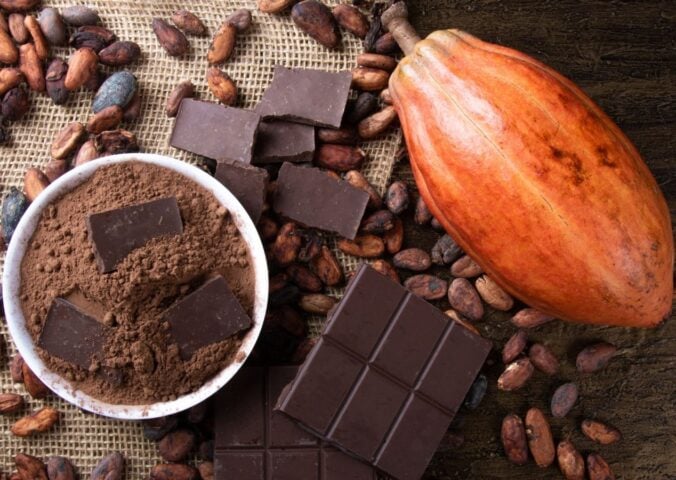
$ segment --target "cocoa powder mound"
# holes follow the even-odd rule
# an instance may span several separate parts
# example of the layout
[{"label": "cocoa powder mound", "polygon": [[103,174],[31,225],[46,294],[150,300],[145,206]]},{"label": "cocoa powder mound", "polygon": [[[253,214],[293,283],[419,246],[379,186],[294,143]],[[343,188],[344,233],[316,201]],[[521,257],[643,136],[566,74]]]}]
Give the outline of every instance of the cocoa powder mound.
[{"label": "cocoa powder mound", "polygon": [[[22,308],[34,341],[38,340],[52,301],[57,297],[67,298],[89,314],[110,327],[111,332],[100,361],[94,361],[87,371],[41,351],[42,358],[50,368],[70,381],[74,388],[111,403],[143,404],[170,400],[196,389],[231,362],[241,343],[241,335],[202,348],[188,361],[183,361],[162,317],[168,307],[200,286],[210,276],[221,273],[249,316],[253,313],[254,279],[249,250],[228,213],[208,191],[182,175],[164,168],[139,162],[103,166],[89,179],[45,209],[23,260],[21,270]],[[99,272],[86,226],[86,215],[173,196],[177,199],[184,225],[183,235],[156,238],[134,251],[118,264],[116,272],[105,274]],[[199,328],[199,319],[195,318],[195,328]]]}]

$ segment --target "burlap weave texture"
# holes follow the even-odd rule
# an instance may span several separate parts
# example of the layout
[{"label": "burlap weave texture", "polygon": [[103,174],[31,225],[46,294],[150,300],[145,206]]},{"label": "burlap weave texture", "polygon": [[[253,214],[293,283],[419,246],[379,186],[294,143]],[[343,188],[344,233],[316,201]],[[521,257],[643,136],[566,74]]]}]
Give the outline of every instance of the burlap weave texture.
[{"label": "burlap weave texture", "polygon": [[[214,100],[206,87],[205,74],[208,67],[205,58],[210,39],[190,37],[191,51],[185,58],[177,59],[168,56],[158,43],[150,27],[152,17],[169,18],[175,9],[186,8],[196,13],[213,33],[230,12],[238,8],[250,8],[254,13],[254,25],[248,33],[239,36],[235,54],[223,69],[235,80],[240,92],[238,106],[250,108],[257,103],[271,79],[274,65],[303,68],[316,68],[334,71],[354,68],[356,55],[363,50],[361,42],[345,32],[341,51],[330,51],[320,46],[295,27],[288,15],[268,15],[257,13],[255,0],[126,1],[101,0],[86,2],[98,10],[105,26],[115,32],[119,39],[135,41],[142,47],[142,60],[128,69],[138,77],[143,100],[143,115],[137,123],[123,126],[137,134],[142,151],[169,155],[193,163],[199,160],[196,156],[170,148],[168,142],[173,120],[166,117],[164,110],[167,96],[178,82],[189,79],[194,82],[200,99]],[[22,386],[13,384],[9,376],[8,362],[15,350],[3,320],[0,329],[6,348],[0,371],[0,392],[20,392],[29,402],[23,413],[46,404],[56,407],[62,414],[60,423],[53,431],[30,439],[19,439],[8,432],[18,415],[0,416],[0,471],[9,472],[14,470],[13,458],[16,453],[22,452],[45,458],[51,455],[61,455],[70,458],[85,479],[101,457],[114,450],[122,451],[128,460],[127,479],[143,479],[152,466],[159,461],[155,444],[144,439],[140,423],[110,420],[84,413],[52,396],[43,402],[30,399]],[[0,190],[4,196],[11,186],[21,186],[25,170],[32,166],[43,166],[49,159],[49,147],[54,136],[63,126],[72,121],[86,122],[91,113],[92,92],[79,92],[63,107],[54,106],[46,96],[34,95],[31,111],[23,120],[11,126],[12,144],[0,149]],[[392,131],[385,138],[363,144],[369,156],[364,172],[382,193],[390,176],[400,140],[400,133]],[[44,5],[62,8],[81,1],[46,1]],[[356,260],[340,255],[346,269],[354,268]],[[73,50],[53,49],[52,55],[67,57]]]}]

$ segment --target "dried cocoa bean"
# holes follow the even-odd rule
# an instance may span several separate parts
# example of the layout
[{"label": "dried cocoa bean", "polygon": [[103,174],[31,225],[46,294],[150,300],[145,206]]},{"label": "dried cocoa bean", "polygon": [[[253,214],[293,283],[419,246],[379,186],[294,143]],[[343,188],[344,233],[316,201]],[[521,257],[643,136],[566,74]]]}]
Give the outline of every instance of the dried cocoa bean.
[{"label": "dried cocoa bean", "polygon": [[554,320],[554,317],[545,314],[533,308],[525,308],[516,313],[511,319],[511,321],[516,327],[529,329],[530,328],[534,328]]},{"label": "dried cocoa bean", "polygon": [[403,246],[404,234],[404,230],[403,223],[401,219],[395,216],[393,223],[393,228],[385,232],[383,238],[385,242],[386,248],[388,252],[393,255],[399,252]]},{"label": "dried cocoa bean", "polygon": [[380,92],[379,97],[381,102],[386,105],[393,105],[393,99],[390,91],[388,87]]},{"label": "dried cocoa bean", "polygon": [[112,105],[101,110],[89,119],[87,126],[87,131],[92,134],[98,134],[104,131],[114,129],[121,123],[124,112],[120,106]]},{"label": "dried cocoa bean", "polygon": [[226,20],[219,28],[217,32],[214,36],[210,45],[207,55],[207,59],[208,63],[213,65],[223,63],[229,59],[234,51],[237,34],[237,30],[234,25],[230,24]]},{"label": "dried cocoa bean", "polygon": [[393,214],[388,210],[379,210],[366,217],[361,223],[360,230],[365,233],[382,234],[393,229],[395,218]]},{"label": "dried cocoa bean", "polygon": [[581,428],[582,432],[589,439],[602,445],[609,445],[620,441],[622,437],[621,432],[617,429],[599,421],[588,419],[582,420]]},{"label": "dried cocoa bean", "polygon": [[66,26],[62,17],[57,9],[49,7],[43,9],[38,16],[38,20],[41,29],[45,37],[52,46],[65,46],[68,39]]},{"label": "dried cocoa bean", "polygon": [[593,453],[587,456],[587,469],[589,480],[615,480],[615,476],[607,462],[599,454]]},{"label": "dried cocoa bean", "polygon": [[105,80],[97,92],[92,104],[92,111],[96,114],[111,106],[118,106],[123,109],[128,105],[136,93],[138,87],[138,83],[134,75],[127,71],[122,71],[115,73]]},{"label": "dried cocoa bean", "polygon": [[207,28],[199,17],[193,13],[187,10],[179,10],[174,12],[171,18],[173,23],[186,34],[197,36],[203,36],[208,33]]},{"label": "dried cocoa bean", "polygon": [[279,227],[277,223],[271,218],[267,215],[263,214],[259,220],[257,226],[258,231],[261,237],[264,242],[268,242],[276,238],[279,231]]},{"label": "dried cocoa bean", "polygon": [[578,398],[578,388],[575,383],[569,382],[558,387],[553,394],[550,407],[552,415],[557,418],[562,418],[566,416],[574,406]]},{"label": "dried cocoa bean", "polygon": [[581,455],[570,440],[562,440],[557,447],[557,456],[559,467],[566,480],[585,480],[585,465],[583,457]]},{"label": "dried cocoa bean", "polygon": [[208,461],[206,462],[202,462],[196,465],[199,472],[201,480],[214,480],[214,466],[213,462]]},{"label": "dried cocoa bean", "polygon": [[530,408],[525,417],[526,434],[530,451],[537,465],[542,468],[546,468],[554,462],[556,454],[555,447],[549,423],[546,418],[543,412],[537,408]]},{"label": "dried cocoa bean", "polygon": [[83,27],[71,35],[69,40],[69,44],[76,49],[85,48],[89,48],[98,53],[100,52],[110,44],[105,37],[101,35],[98,31],[84,30],[80,30],[87,28],[104,28],[102,27]]},{"label": "dried cocoa bean", "polygon": [[89,140],[84,142],[78,151],[73,160],[73,166],[76,167],[98,158],[101,156],[99,149],[97,148],[95,140]]},{"label": "dried cocoa bean", "polygon": [[417,248],[407,248],[409,249],[402,250],[393,256],[393,263],[395,267],[409,270],[417,272],[422,272],[430,268],[431,264],[431,258],[424,250]]},{"label": "dried cocoa bean", "polygon": [[42,460],[34,456],[18,453],[14,459],[17,470],[21,480],[48,480],[46,467]]},{"label": "dried cocoa bean", "polygon": [[342,268],[333,254],[327,246],[322,246],[319,255],[310,262],[311,269],[321,280],[326,286],[334,286],[342,282],[343,278]]},{"label": "dried cocoa bean", "polygon": [[376,258],[382,256],[385,250],[385,246],[383,240],[379,237],[369,234],[356,235],[358,236],[354,240],[344,239],[339,239],[337,243],[337,247],[346,254],[362,258]]},{"label": "dried cocoa bean", "polygon": [[19,51],[15,45],[13,40],[8,31],[0,30],[0,63],[9,64],[7,65],[15,64],[19,58]]},{"label": "dried cocoa bean", "polygon": [[152,22],[152,28],[160,44],[170,56],[178,57],[186,54],[190,48],[188,40],[182,32],[164,20],[159,18],[154,18]]},{"label": "dried cocoa bean", "polygon": [[215,67],[210,67],[207,73],[207,83],[213,95],[222,103],[227,106],[233,105],[237,98],[238,91],[234,82],[226,73]]},{"label": "dried cocoa bean", "polygon": [[196,439],[195,435],[192,431],[185,429],[179,429],[165,435],[158,444],[158,450],[161,457],[168,462],[180,462],[186,460],[194,448],[196,443]]},{"label": "dried cocoa bean", "polygon": [[412,276],[405,280],[404,286],[414,294],[426,300],[437,300],[442,298],[445,296],[448,289],[448,283],[444,280],[436,276],[424,274]]},{"label": "dried cocoa bean", "polygon": [[243,8],[235,11],[226,18],[226,22],[234,26],[238,33],[243,33],[247,31],[252,25],[252,15],[250,9]]},{"label": "dried cocoa bean", "polygon": [[307,292],[316,293],[321,292],[323,287],[321,279],[308,268],[299,264],[292,264],[287,267],[286,272],[290,280],[302,290]]},{"label": "dried cocoa bean", "polygon": [[65,22],[70,25],[76,27],[91,25],[96,25],[100,23],[100,19],[98,13],[94,10],[86,6],[78,5],[67,7],[62,10],[62,16]]},{"label": "dried cocoa bean", "polygon": [[90,480],[121,480],[124,478],[125,466],[125,460],[123,456],[120,452],[114,452],[101,459],[97,465],[91,473]]},{"label": "dried cocoa bean", "polygon": [[14,41],[18,44],[22,44],[26,43],[31,39],[31,35],[24,23],[25,16],[20,13],[13,13],[9,15],[7,20],[8,24],[9,31]]},{"label": "dried cocoa bean", "polygon": [[359,148],[344,145],[326,144],[322,144],[317,150],[315,154],[315,163],[319,166],[337,172],[347,172],[347,171],[361,168],[366,156],[365,152]]},{"label": "dried cocoa bean", "polygon": [[325,315],[336,305],[337,301],[335,298],[327,295],[319,294],[311,294],[307,295],[303,295],[298,302],[299,307],[307,313],[321,315]]},{"label": "dried cocoa bean", "polygon": [[288,283],[284,285],[277,291],[271,291],[269,298],[269,307],[277,307],[293,303],[297,301],[300,296],[300,289],[296,286]]},{"label": "dried cocoa bean", "polygon": [[475,277],[479,275],[483,272],[482,268],[473,260],[469,256],[465,255],[454,262],[451,267],[450,272],[454,277],[471,278]]},{"label": "dried cocoa bean", "polygon": [[478,329],[473,325],[466,319],[456,311],[452,309],[447,309],[444,313],[455,322],[474,333],[477,335],[481,335]]},{"label": "dried cocoa bean", "polygon": [[77,32],[86,32],[93,33],[99,36],[104,41],[106,45],[113,43],[117,38],[114,32],[104,27],[96,25],[90,25],[86,26],[82,26],[77,29]]},{"label": "dried cocoa bean", "polygon": [[26,89],[21,86],[19,86],[8,91],[3,98],[1,108],[3,118],[8,121],[17,121],[23,118],[27,114],[30,109],[30,98]]},{"label": "dried cocoa bean", "polygon": [[332,13],[339,25],[354,35],[359,38],[365,38],[370,28],[370,24],[366,16],[356,7],[344,4],[339,4],[333,8]]},{"label": "dried cocoa bean", "polygon": [[15,68],[2,68],[0,71],[0,95],[4,95],[8,91],[13,88],[17,87],[24,79],[23,75],[19,69]]},{"label": "dried cocoa bean", "polygon": [[34,373],[28,366],[24,361],[22,368],[23,374],[23,382],[26,389],[29,394],[32,398],[39,399],[45,398],[50,392],[48,388],[44,384]]},{"label": "dried cocoa bean", "polygon": [[345,123],[351,125],[355,125],[357,124],[370,115],[378,110],[379,104],[378,96],[369,92],[364,92],[359,95],[354,103],[348,106],[344,119]]},{"label": "dried cocoa bean", "polygon": [[299,262],[307,263],[316,257],[321,253],[321,248],[324,244],[324,242],[320,235],[313,231],[302,231],[303,245],[299,251],[298,258]]},{"label": "dried cocoa bean", "polygon": [[30,43],[22,45],[19,50],[19,69],[23,74],[31,90],[38,92],[46,91],[46,83],[42,60],[39,57],[34,45]]},{"label": "dried cocoa bean", "polygon": [[257,0],[258,10],[264,13],[279,13],[295,4],[299,0]]},{"label": "dried cocoa bean", "polygon": [[514,414],[509,414],[503,420],[501,430],[501,440],[506,454],[509,461],[517,465],[525,465],[528,460],[528,450],[526,433],[524,425],[520,417]]},{"label": "dried cocoa bean", "polygon": [[149,420],[143,421],[143,434],[148,440],[157,442],[163,438],[168,433],[176,428],[178,424],[178,418],[175,416],[166,416]]},{"label": "dried cocoa bean", "polygon": [[84,89],[91,92],[97,92],[106,80],[108,76],[101,68],[97,67],[96,71],[87,81],[83,86]]},{"label": "dried cocoa bean", "polygon": [[212,461],[214,457],[214,440],[206,440],[208,441],[203,441],[200,445],[198,449],[198,456],[203,459],[207,460]]},{"label": "dried cocoa bean", "polygon": [[[23,383],[23,367],[24,361],[21,355],[17,353],[12,358],[10,365],[10,377],[14,383]],[[3,226],[5,225],[3,217]]]},{"label": "dried cocoa bean", "polygon": [[392,72],[397,66],[397,60],[390,56],[371,53],[362,53],[357,56],[357,65],[360,67],[372,68]]},{"label": "dried cocoa bean", "polygon": [[401,283],[400,278],[396,270],[388,261],[382,259],[378,259],[373,261],[371,265],[375,270],[384,275],[387,276],[395,282],[397,283]]},{"label": "dried cocoa bean", "polygon": [[356,130],[349,128],[334,129],[330,128],[319,128],[317,131],[317,137],[320,142],[325,143],[345,145],[355,145],[358,141]]},{"label": "dried cocoa bean", "polygon": [[328,48],[337,48],[341,43],[341,34],[336,21],[330,9],[323,4],[315,0],[303,0],[292,7],[291,14],[291,18],[298,27],[312,38],[322,45]]},{"label": "dried cocoa bean", "polygon": [[367,192],[369,196],[369,201],[366,207],[372,210],[379,210],[382,206],[382,199],[376,190],[358,170],[350,170],[345,175],[345,180],[354,187],[361,189]]},{"label": "dried cocoa bean", "polygon": [[62,129],[55,137],[51,146],[51,156],[55,159],[64,159],[74,152],[82,140],[86,133],[85,127],[79,122],[72,122]]},{"label": "dried cocoa bean", "polygon": [[46,89],[49,96],[56,105],[62,105],[66,103],[70,94],[69,90],[65,86],[65,80],[68,69],[66,62],[59,58],[55,58],[49,65],[46,74]]},{"label": "dried cocoa bean", "polygon": [[28,437],[38,433],[46,432],[56,424],[59,418],[59,412],[50,407],[44,407],[27,416],[20,419],[11,427],[11,432],[15,435],[21,437]]},{"label": "dried cocoa bean", "polygon": [[366,118],[359,123],[358,128],[358,132],[360,137],[365,140],[368,140],[376,138],[387,130],[397,118],[396,110],[392,106],[388,106],[380,111]]},{"label": "dried cocoa bean", "polygon": [[545,345],[538,343],[532,345],[529,351],[529,357],[534,366],[539,370],[548,375],[552,376],[557,374],[559,370],[559,361],[551,351]]},{"label": "dried cocoa bean", "polygon": [[403,213],[409,206],[410,202],[410,197],[407,185],[402,181],[395,181],[389,186],[385,196],[385,204],[390,211],[396,215]]},{"label": "dried cocoa bean", "polygon": [[534,373],[534,367],[528,358],[521,358],[509,364],[499,378],[497,382],[498,389],[505,391],[514,391],[519,389],[524,386]]},{"label": "dried cocoa bean", "polygon": [[47,462],[47,475],[50,480],[76,480],[77,476],[75,472],[72,464],[67,458],[59,456],[51,456]]},{"label": "dried cocoa bean", "polygon": [[433,229],[440,232],[444,232],[446,230],[445,229],[438,219],[434,218],[431,219],[430,225]]},{"label": "dried cocoa bean", "polygon": [[[29,206],[29,203],[25,196],[19,189],[12,187],[9,192],[4,198],[2,206],[2,219],[1,223],[5,244],[9,244],[16,228],[21,218]],[[21,360],[21,364],[23,364],[23,360]]]},{"label": "dried cocoa bean", "polygon": [[462,255],[462,250],[450,236],[446,234],[441,237],[435,244],[432,249],[431,254],[432,262],[437,265],[447,265],[451,264]]},{"label": "dried cocoa bean", "polygon": [[189,79],[178,84],[172,91],[167,99],[166,112],[168,117],[175,117],[179,110],[181,102],[186,98],[192,98],[194,95],[194,85]]},{"label": "dried cocoa bean", "polygon": [[617,351],[617,347],[608,343],[602,342],[597,344],[586,347],[577,355],[576,362],[576,367],[579,372],[584,373],[593,373],[602,369],[605,368],[610,361],[615,355]]},{"label": "dried cocoa bean", "polygon": [[138,90],[124,110],[123,117],[123,121],[129,123],[135,122],[140,118],[142,110],[143,103],[143,99]]},{"label": "dried cocoa bean", "polygon": [[513,334],[505,344],[502,351],[502,360],[504,364],[508,364],[515,360],[525,349],[527,342],[527,334],[525,330],[520,330]]},{"label": "dried cocoa bean", "polygon": [[448,293],[448,299],[452,307],[465,316],[474,321],[480,320],[483,316],[484,310],[480,297],[476,290],[468,280],[463,278],[456,278],[451,283]]},{"label": "dried cocoa bean", "polygon": [[135,135],[131,132],[119,129],[117,130],[105,131],[96,136],[94,140],[96,150],[103,155],[110,155],[124,153],[130,153],[137,152],[139,148]]},{"label": "dried cocoa bean", "polygon": [[374,44],[373,51],[378,54],[391,54],[396,53],[399,49],[398,45],[392,34],[389,31],[381,36],[376,40]]},{"label": "dried cocoa bean", "polygon": [[40,170],[36,168],[28,168],[24,176],[24,192],[29,202],[33,202],[44,189],[48,186],[50,182],[46,175]]},{"label": "dried cocoa bean", "polygon": [[157,464],[151,469],[150,478],[152,480],[199,480],[199,472],[193,467],[185,464],[167,463],[165,464]]},{"label": "dried cocoa bean", "polygon": [[40,60],[45,61],[49,58],[49,45],[42,31],[39,23],[33,15],[27,15],[24,19],[24,24],[30,35],[35,46],[36,52]]},{"label": "dried cocoa bean", "polygon": [[514,301],[512,297],[507,293],[487,275],[484,275],[475,281],[475,286],[481,297],[485,302],[496,310],[507,311],[513,307]]},{"label": "dried cocoa bean", "polygon": [[296,261],[302,242],[302,238],[295,223],[290,222],[283,225],[280,229],[274,244],[273,245],[271,251],[274,261],[281,266],[286,266]]},{"label": "dried cocoa bean", "polygon": [[3,12],[0,12],[0,30],[5,32],[7,33],[9,32],[9,28],[6,17],[5,16]]},{"label": "dried cocoa bean", "polygon": [[99,59],[102,64],[110,66],[125,66],[133,63],[140,57],[141,53],[140,47],[137,43],[129,41],[117,41],[99,51]]},{"label": "dried cocoa bean", "polygon": [[380,91],[388,87],[390,73],[384,70],[366,67],[357,67],[352,70],[352,88],[363,91],[369,92]]},{"label": "dried cocoa bean", "polygon": [[98,56],[95,51],[89,48],[83,48],[75,51],[71,57],[65,79],[64,85],[68,90],[73,91],[86,84],[91,78],[97,74],[98,60]]},{"label": "dried cocoa bean", "polygon": [[18,412],[22,409],[24,405],[24,401],[22,396],[17,394],[11,393],[0,394],[0,414],[4,415]]},{"label": "dried cocoa bean", "polygon": [[414,222],[418,225],[426,225],[432,220],[432,215],[426,204],[424,200],[421,195],[418,199],[416,203],[414,217]]},{"label": "dried cocoa bean", "polygon": [[44,166],[44,172],[51,183],[60,177],[67,171],[68,165],[65,160],[52,159]]},{"label": "dried cocoa bean", "polygon": [[488,381],[486,375],[481,374],[477,376],[465,398],[463,405],[470,410],[476,410],[481,403],[487,392],[488,386]]},{"label": "dried cocoa bean", "polygon": [[198,425],[204,422],[209,412],[209,402],[202,402],[192,407],[187,411],[186,418],[189,423],[193,425]]}]

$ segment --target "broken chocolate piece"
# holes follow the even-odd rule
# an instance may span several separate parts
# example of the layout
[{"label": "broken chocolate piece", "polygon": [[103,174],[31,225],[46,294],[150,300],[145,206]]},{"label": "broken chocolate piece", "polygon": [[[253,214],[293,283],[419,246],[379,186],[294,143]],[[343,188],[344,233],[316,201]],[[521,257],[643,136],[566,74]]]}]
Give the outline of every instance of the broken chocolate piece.
[{"label": "broken chocolate piece", "polygon": [[87,315],[70,302],[62,298],[55,298],[51,305],[37,345],[51,355],[73,364],[84,369],[88,369],[92,361],[102,350],[106,340],[106,327],[93,318]]},{"label": "broken chocolate piece", "polygon": [[183,225],[176,198],[171,197],[89,215],[86,221],[90,240],[93,246],[99,268],[102,273],[108,273],[115,270],[118,263],[135,249],[141,247],[154,238],[164,236],[177,235],[183,233]]},{"label": "broken chocolate piece", "polygon": [[253,147],[255,142],[260,120],[260,116],[256,112],[231,107],[227,107],[213,103],[186,98],[182,102],[175,122],[170,141],[171,146],[197,154],[215,160],[236,160],[248,163],[252,161]]},{"label": "broken chocolate piece", "polygon": [[281,163],[285,161],[294,162],[311,162],[313,158],[315,149],[315,130],[312,126],[282,121],[272,121],[268,122],[261,122],[257,138],[253,163],[258,164]]},{"label": "broken chocolate piece", "polygon": [[252,321],[230,289],[225,279],[219,275],[209,280],[196,290],[174,304],[165,312],[164,317],[169,324],[171,336],[178,345],[181,358],[187,361],[201,348],[227,339],[240,332],[247,329],[252,325]]},{"label": "broken chocolate piece", "polygon": [[345,181],[337,179],[319,169],[296,166],[287,162],[280,168],[273,204],[275,212],[308,226],[334,232],[350,239],[354,239],[358,230],[369,199],[368,194],[364,191],[354,187]]},{"label": "broken chocolate piece", "polygon": [[302,69],[290,69],[276,65],[271,85],[264,94],[262,99],[256,110],[265,119],[281,119],[318,126],[339,128],[346,107],[352,79],[351,72],[345,71],[336,73],[318,70]]},{"label": "broken chocolate piece", "polygon": [[254,223],[257,223],[263,210],[266,196],[267,186],[269,176],[266,170],[259,168],[237,161],[222,161],[217,164],[215,176],[242,204]]}]

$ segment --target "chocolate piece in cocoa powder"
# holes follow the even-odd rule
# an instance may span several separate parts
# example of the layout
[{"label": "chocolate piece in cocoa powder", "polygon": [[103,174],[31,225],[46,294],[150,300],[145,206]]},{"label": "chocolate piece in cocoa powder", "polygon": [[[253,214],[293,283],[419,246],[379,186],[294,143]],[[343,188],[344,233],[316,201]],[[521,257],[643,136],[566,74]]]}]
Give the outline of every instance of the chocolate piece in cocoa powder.
[{"label": "chocolate piece in cocoa powder", "polygon": [[182,102],[175,122],[170,141],[171,146],[215,160],[236,160],[251,164],[254,145],[259,127],[260,117],[257,113],[251,111],[219,105],[214,103],[185,98]]},{"label": "chocolate piece in cocoa powder", "polygon": [[285,161],[294,162],[311,162],[313,158],[315,149],[315,130],[312,126],[282,121],[271,121],[267,122],[261,122],[256,143],[254,155],[254,164],[281,163]]},{"label": "chocolate piece in cocoa powder", "polygon": [[299,69],[290,69],[276,65],[274,72],[273,81],[264,94],[262,99],[256,110],[265,119],[283,119],[318,126],[339,128],[346,107],[352,79],[351,73],[346,71],[334,73],[319,70]]},{"label": "chocolate piece in cocoa powder", "polygon": [[178,235],[183,232],[183,225],[180,212],[176,198],[164,198],[140,204],[93,214],[87,216],[87,227],[101,273],[108,273],[115,270],[117,264],[131,252],[156,237]]},{"label": "chocolate piece in cocoa powder", "polygon": [[52,303],[39,339],[38,346],[54,356],[85,369],[89,368],[92,361],[101,353],[107,334],[106,327],[68,301],[62,298],[56,298]]},{"label": "chocolate piece in cocoa powder", "polygon": [[254,223],[258,222],[264,207],[269,176],[266,170],[243,163],[239,161],[222,161],[217,164],[215,176],[242,204]]},{"label": "chocolate piece in cocoa powder", "polygon": [[277,213],[308,226],[338,233],[344,237],[354,239],[357,233],[369,199],[368,194],[364,191],[354,187],[345,181],[336,179],[319,169],[296,166],[286,162],[280,170],[273,202],[273,207]]},{"label": "chocolate piece in cocoa powder", "polygon": [[252,322],[228,286],[224,278],[220,275],[209,280],[195,291],[173,305],[166,311],[164,317],[169,324],[171,335],[178,345],[180,354],[184,360],[188,360],[201,348],[227,339],[251,326]]}]

